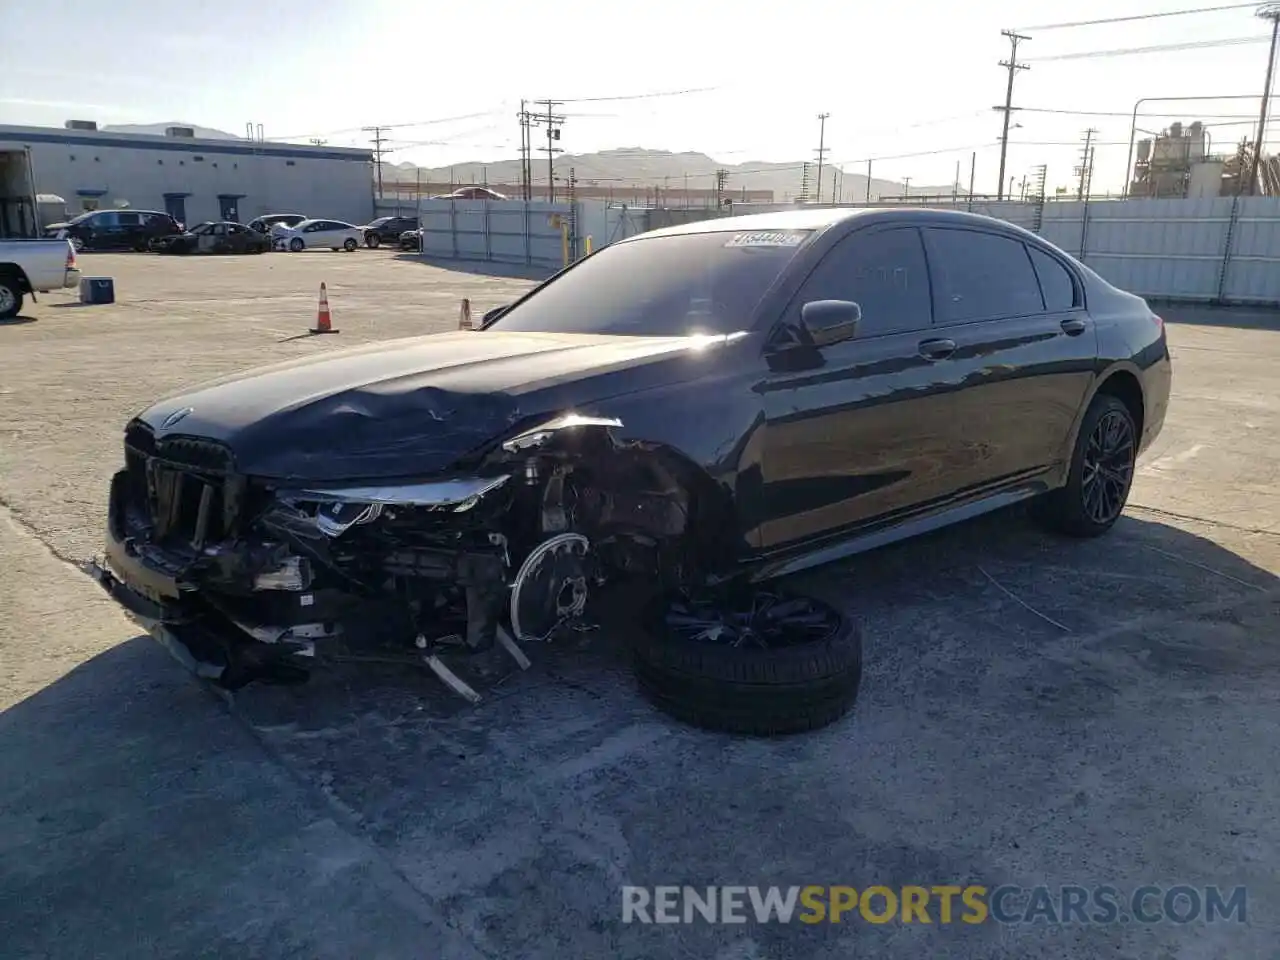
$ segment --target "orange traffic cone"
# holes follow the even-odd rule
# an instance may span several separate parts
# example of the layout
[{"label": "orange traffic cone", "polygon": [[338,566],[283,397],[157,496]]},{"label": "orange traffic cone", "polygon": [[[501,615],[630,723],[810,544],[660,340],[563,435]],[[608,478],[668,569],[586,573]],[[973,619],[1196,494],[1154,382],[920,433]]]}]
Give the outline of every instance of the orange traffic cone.
[{"label": "orange traffic cone", "polygon": [[335,334],[340,332],[331,326],[331,318],[327,295],[326,285],[322,281],[320,288],[318,311],[316,325],[308,331],[312,334]]},{"label": "orange traffic cone", "polygon": [[462,298],[460,306],[459,330],[473,330],[471,315],[470,302],[468,298]]}]

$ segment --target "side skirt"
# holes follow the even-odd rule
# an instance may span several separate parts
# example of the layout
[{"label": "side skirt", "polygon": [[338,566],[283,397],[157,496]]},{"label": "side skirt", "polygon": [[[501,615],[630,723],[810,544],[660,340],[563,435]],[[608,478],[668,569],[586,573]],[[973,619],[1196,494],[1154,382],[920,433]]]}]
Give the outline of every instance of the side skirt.
[{"label": "side skirt", "polygon": [[1053,486],[1045,481],[1049,474],[1043,474],[1012,487],[917,516],[872,527],[856,529],[835,542],[829,542],[782,557],[760,559],[750,565],[749,580],[756,582],[785,576],[937,530],[1025,501],[1048,491]]}]

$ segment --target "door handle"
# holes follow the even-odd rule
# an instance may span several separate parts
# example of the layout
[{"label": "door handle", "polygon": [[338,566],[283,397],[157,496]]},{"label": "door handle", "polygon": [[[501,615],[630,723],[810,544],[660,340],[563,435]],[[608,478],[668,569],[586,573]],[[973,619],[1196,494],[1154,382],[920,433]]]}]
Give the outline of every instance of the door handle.
[{"label": "door handle", "polygon": [[1084,332],[1087,327],[1087,322],[1081,318],[1069,318],[1063,320],[1060,325],[1063,331],[1068,335],[1075,336]]},{"label": "door handle", "polygon": [[948,339],[931,339],[920,342],[918,347],[920,355],[929,360],[940,360],[949,357],[957,348],[955,341]]}]

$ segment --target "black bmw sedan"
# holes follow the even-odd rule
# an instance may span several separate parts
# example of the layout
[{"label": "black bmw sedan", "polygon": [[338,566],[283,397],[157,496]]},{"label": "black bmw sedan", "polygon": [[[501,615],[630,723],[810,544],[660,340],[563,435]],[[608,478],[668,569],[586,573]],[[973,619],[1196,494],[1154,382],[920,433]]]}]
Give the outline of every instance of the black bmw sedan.
[{"label": "black bmw sedan", "polygon": [[826,208],[706,221],[638,235],[583,258],[469,330],[323,353],[193,389],[143,410],[125,429],[124,466],[112,480],[107,545],[110,586],[122,602],[171,624],[218,624],[188,637],[193,658],[223,672],[288,654],[305,665],[317,645],[355,635],[376,619],[396,641],[430,651],[439,637],[459,637],[464,651],[486,651],[498,636],[534,641],[582,618],[590,594],[612,579],[636,576],[688,592],[713,583],[766,580],[1024,501],[1052,529],[1078,538],[1105,534],[1122,514],[1139,454],[1162,430],[1172,370],[1162,321],[1142,298],[1122,291],[1042,238],[1004,222],[959,212]]}]

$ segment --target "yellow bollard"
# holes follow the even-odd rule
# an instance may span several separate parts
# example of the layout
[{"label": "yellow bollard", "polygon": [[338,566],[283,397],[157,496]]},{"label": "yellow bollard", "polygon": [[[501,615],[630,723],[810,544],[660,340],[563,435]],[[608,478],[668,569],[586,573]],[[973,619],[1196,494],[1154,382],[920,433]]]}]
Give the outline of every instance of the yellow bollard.
[{"label": "yellow bollard", "polygon": [[593,246],[593,239],[591,235],[588,235],[585,239],[585,253],[588,257],[592,254]]},{"label": "yellow bollard", "polygon": [[561,223],[562,243],[562,248],[563,264],[566,268],[570,263],[569,240],[569,232],[567,224]]}]

